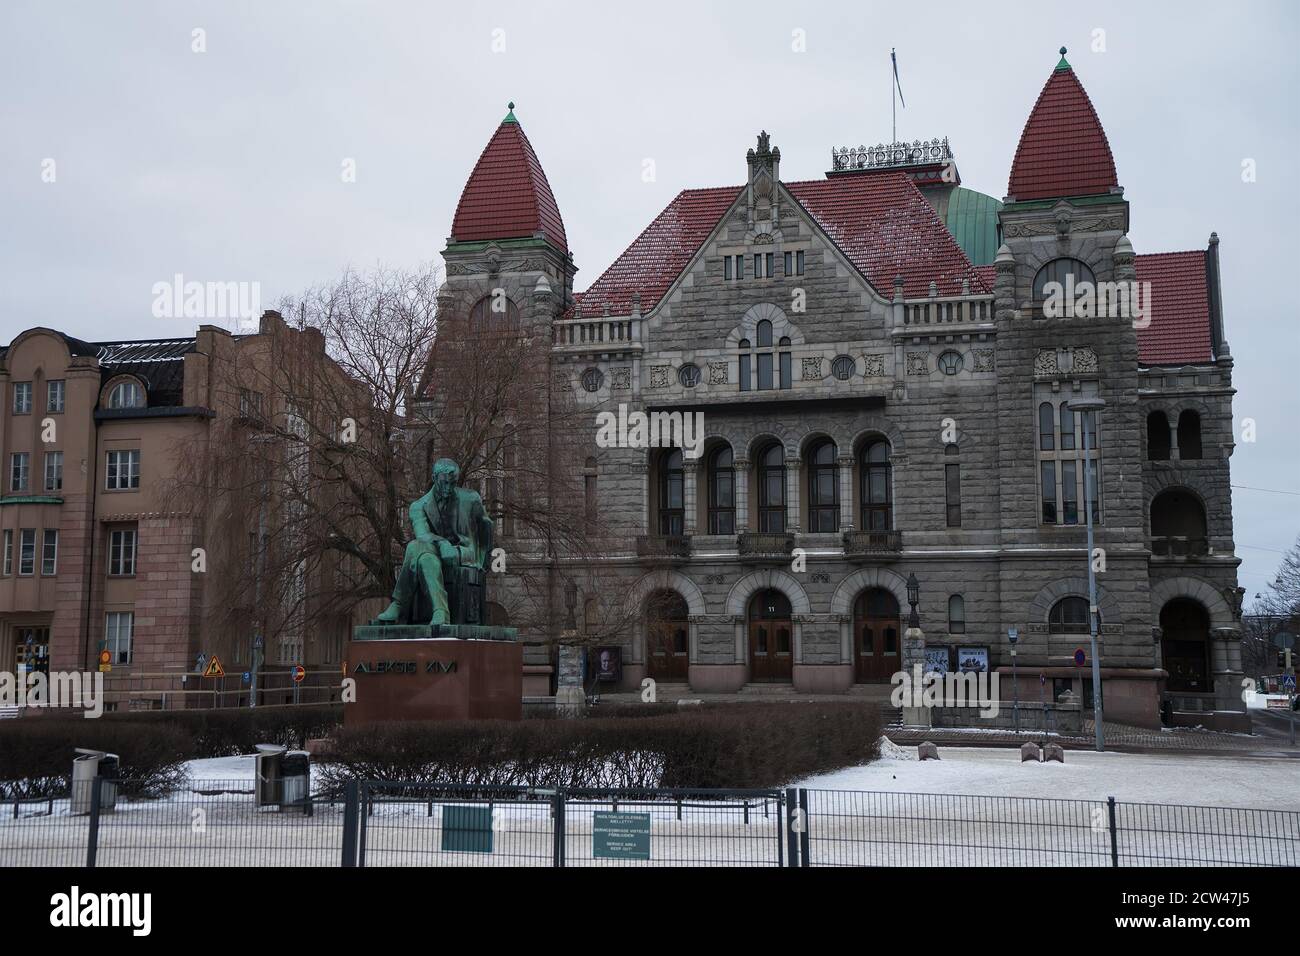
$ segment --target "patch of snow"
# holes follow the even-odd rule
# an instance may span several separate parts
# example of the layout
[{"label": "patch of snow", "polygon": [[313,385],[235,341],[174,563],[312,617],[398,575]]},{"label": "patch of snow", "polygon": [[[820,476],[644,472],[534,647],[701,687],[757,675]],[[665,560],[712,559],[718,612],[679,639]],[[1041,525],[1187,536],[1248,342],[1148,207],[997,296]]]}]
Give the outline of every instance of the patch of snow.
[{"label": "patch of snow", "polygon": [[890,760],[915,761],[919,759],[914,749],[897,745],[886,736],[881,736],[879,753],[881,759]]}]

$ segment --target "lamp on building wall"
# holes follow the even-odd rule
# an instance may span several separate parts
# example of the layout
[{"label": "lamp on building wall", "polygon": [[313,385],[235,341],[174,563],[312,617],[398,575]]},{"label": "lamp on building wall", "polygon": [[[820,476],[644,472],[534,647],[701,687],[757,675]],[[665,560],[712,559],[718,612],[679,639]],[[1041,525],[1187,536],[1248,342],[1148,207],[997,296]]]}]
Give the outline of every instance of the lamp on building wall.
[{"label": "lamp on building wall", "polygon": [[1087,397],[1069,400],[1066,405],[1075,414],[1082,413],[1085,490],[1084,510],[1086,515],[1087,537],[1087,550],[1086,559],[1088,568],[1090,649],[1092,668],[1092,690],[1095,732],[1095,746],[1097,751],[1105,750],[1102,720],[1101,681],[1098,654],[1098,616],[1097,591],[1093,557],[1094,552],[1092,471],[1090,454],[1092,443],[1090,439],[1090,424],[1092,433],[1096,434],[1096,416],[1106,403],[1099,397]]},{"label": "lamp on building wall", "polygon": [[914,573],[910,573],[906,584],[908,600],[910,607],[908,623],[908,628],[920,628],[919,616],[917,610],[917,605],[919,601],[919,583]]}]

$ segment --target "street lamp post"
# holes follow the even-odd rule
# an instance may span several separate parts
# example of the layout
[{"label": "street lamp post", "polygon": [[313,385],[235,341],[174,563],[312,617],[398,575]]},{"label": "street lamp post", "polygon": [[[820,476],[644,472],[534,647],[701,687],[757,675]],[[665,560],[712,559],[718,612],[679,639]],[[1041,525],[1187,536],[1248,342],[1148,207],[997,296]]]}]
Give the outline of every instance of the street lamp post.
[{"label": "street lamp post", "polygon": [[1089,423],[1096,430],[1095,416],[1105,405],[1105,401],[1099,397],[1074,399],[1067,402],[1067,407],[1073,412],[1082,414],[1085,475],[1085,509],[1087,533],[1087,558],[1089,593],[1089,622],[1095,740],[1096,751],[1104,751],[1104,738],[1102,721],[1101,681],[1098,654],[1098,615],[1096,582],[1093,557],[1094,550],[1092,468]]}]

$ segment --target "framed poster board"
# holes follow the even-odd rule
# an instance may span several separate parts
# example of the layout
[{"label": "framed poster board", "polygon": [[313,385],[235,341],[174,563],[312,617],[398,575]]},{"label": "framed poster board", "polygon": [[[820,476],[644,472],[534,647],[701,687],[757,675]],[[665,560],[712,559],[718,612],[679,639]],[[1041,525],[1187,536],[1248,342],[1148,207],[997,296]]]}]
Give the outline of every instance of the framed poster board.
[{"label": "framed poster board", "polygon": [[989,650],[987,646],[963,646],[957,648],[957,668],[959,672],[987,673],[989,669]]},{"label": "framed poster board", "polygon": [[942,675],[947,673],[950,669],[950,648],[946,646],[926,646],[925,653],[924,673],[936,673]]},{"label": "framed poster board", "polygon": [[621,647],[617,646],[596,647],[594,653],[596,677],[599,682],[616,683],[621,680]]}]

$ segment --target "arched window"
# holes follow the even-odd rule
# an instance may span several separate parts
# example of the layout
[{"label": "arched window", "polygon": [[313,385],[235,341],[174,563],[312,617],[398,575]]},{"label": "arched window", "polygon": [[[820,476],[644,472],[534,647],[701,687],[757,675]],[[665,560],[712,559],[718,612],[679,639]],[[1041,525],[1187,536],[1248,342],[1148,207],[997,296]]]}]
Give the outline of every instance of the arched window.
[{"label": "arched window", "polygon": [[1044,402],[1039,405],[1039,446],[1041,451],[1055,451],[1054,428],[1055,423],[1052,403]]},{"label": "arched window", "polygon": [[784,452],[780,444],[774,443],[767,446],[759,455],[757,464],[758,490],[758,513],[759,531],[766,533],[783,533],[786,529],[786,494]]},{"label": "arched window", "polygon": [[504,627],[508,627],[510,622],[509,615],[505,608],[500,604],[493,602],[487,602],[485,607],[486,613],[486,622],[489,626]]},{"label": "arched window", "polygon": [[1153,500],[1151,506],[1152,553],[1161,556],[1198,556],[1208,553],[1206,512],[1199,499],[1188,490],[1180,488],[1170,488],[1159,493]]},{"label": "arched window", "polygon": [[735,510],[733,453],[729,446],[721,445],[712,452],[707,460],[706,470],[708,485],[708,526],[710,535],[730,535],[735,533]]},{"label": "arched window", "polygon": [[836,446],[833,441],[823,440],[812,447],[808,453],[809,531],[813,533],[830,533],[839,529],[839,502],[838,491],[839,481]]},{"label": "arched window", "polygon": [[[1064,634],[1085,634],[1090,633],[1088,617],[1088,601],[1082,597],[1065,597],[1051,607],[1048,621],[1049,633]],[[1100,614],[1097,621],[1100,625]]]},{"label": "arched window", "polygon": [[116,384],[110,393],[108,407],[112,409],[143,408],[145,404],[143,388],[136,382],[131,381],[123,381]]},{"label": "arched window", "polygon": [[1190,409],[1185,409],[1179,416],[1177,430],[1179,453],[1180,460],[1195,460],[1202,458],[1201,423],[1199,413]]},{"label": "arched window", "polygon": [[866,443],[863,447],[859,462],[860,474],[860,520],[862,531],[883,531],[892,530],[892,467],[890,461],[890,445],[883,439],[875,439]]},{"label": "arched window", "polygon": [[658,479],[658,514],[659,534],[667,536],[683,535],[684,531],[684,476],[681,449],[672,449],[661,458]]},{"label": "arched window", "polygon": [[1033,285],[1033,314],[1035,318],[1054,317],[1060,318],[1073,312],[1048,316],[1044,306],[1050,298],[1054,304],[1059,303],[1064,307],[1066,294],[1078,295],[1075,291],[1081,283],[1096,284],[1092,270],[1080,260],[1071,258],[1058,258],[1047,263],[1036,273]]},{"label": "arched window", "polygon": [[593,534],[598,522],[598,488],[597,484],[598,476],[597,460],[593,457],[588,457],[585,464],[583,477],[584,485],[584,534]]},{"label": "arched window", "polygon": [[953,595],[949,597],[948,608],[948,633],[953,634],[965,633],[966,629],[964,599],[962,595]]},{"label": "arched window", "polygon": [[1157,410],[1150,413],[1147,418],[1147,460],[1162,461],[1169,460],[1171,451],[1170,430],[1167,416],[1163,411]]},{"label": "arched window", "polygon": [[774,348],[772,321],[765,319],[758,322],[755,331],[755,344],[751,347],[749,339],[742,339],[738,344],[739,354],[739,385],[741,392],[755,388],[759,390],[784,389],[792,388],[792,354],[789,350],[792,340],[784,335]]}]

